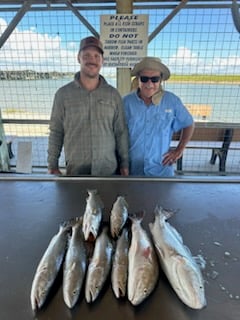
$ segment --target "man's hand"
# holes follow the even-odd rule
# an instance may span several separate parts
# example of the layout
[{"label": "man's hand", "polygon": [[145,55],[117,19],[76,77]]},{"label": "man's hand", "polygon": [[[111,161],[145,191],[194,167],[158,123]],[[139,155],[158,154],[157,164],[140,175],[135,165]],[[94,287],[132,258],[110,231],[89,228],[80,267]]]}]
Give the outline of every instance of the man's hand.
[{"label": "man's hand", "polygon": [[172,165],[177,162],[178,159],[180,159],[183,153],[184,152],[180,151],[176,148],[177,149],[173,149],[164,154],[162,162],[163,165]]},{"label": "man's hand", "polygon": [[120,174],[123,176],[128,176],[129,174],[129,169],[127,168],[120,168]]},{"label": "man's hand", "polygon": [[58,169],[48,169],[48,173],[50,174],[57,175],[62,175],[62,172]]}]

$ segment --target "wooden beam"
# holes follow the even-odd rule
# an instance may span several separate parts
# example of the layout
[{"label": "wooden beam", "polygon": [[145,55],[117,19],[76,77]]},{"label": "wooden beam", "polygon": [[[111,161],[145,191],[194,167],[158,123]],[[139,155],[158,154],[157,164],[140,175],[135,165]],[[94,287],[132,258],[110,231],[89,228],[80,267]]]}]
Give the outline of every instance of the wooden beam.
[{"label": "wooden beam", "polygon": [[[117,68],[117,87],[121,95],[123,96],[130,92],[131,84],[131,69],[129,68]],[[132,14],[133,12],[133,0],[116,0],[116,8],[117,14]]]}]

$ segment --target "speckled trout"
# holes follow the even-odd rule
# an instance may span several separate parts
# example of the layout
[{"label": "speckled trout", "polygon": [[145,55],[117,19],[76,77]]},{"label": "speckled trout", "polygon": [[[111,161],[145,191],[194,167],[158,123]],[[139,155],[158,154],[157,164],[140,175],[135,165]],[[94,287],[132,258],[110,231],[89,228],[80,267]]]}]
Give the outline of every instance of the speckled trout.
[{"label": "speckled trout", "polygon": [[142,217],[141,219],[138,213],[136,217],[130,217],[132,221],[132,237],[128,256],[129,260],[128,269],[128,298],[131,303],[135,306],[141,303],[150,295],[154,288],[157,282],[159,273],[159,267],[157,258],[154,247],[151,241],[146,232],[141,225]]},{"label": "speckled trout", "polygon": [[72,234],[68,241],[68,247],[65,259],[63,266],[63,295],[64,301],[69,308],[74,307],[79,297],[82,287],[83,281],[85,277],[87,262],[86,252],[84,242],[82,230],[82,216],[81,218],[77,218],[72,221]]},{"label": "speckled trout", "polygon": [[110,271],[111,267],[112,256],[113,250],[113,246],[110,239],[107,234],[108,230],[106,226],[96,240],[92,258],[89,264],[87,272],[85,288],[85,298],[88,303],[92,302],[96,300],[103,286]]},{"label": "speckled trout", "polygon": [[113,205],[110,215],[110,229],[112,237],[115,238],[119,236],[121,231],[127,220],[128,216],[128,205],[124,197],[119,195]]},{"label": "speckled trout", "polygon": [[53,284],[56,278],[62,264],[66,250],[69,229],[70,229],[69,223],[64,223],[60,225],[59,231],[51,240],[45,252],[40,261],[35,274],[34,277],[31,290],[31,305],[33,310],[36,310],[42,307]]},{"label": "speckled trout", "polygon": [[126,291],[128,274],[128,262],[129,240],[128,231],[125,227],[122,231],[121,235],[118,239],[117,241],[115,255],[114,253],[113,259],[111,275],[112,288],[114,293],[117,298],[123,297],[126,295]]},{"label": "speckled trout", "polygon": [[97,237],[100,225],[102,219],[103,209],[104,206],[102,201],[96,189],[92,190],[88,190],[88,195],[85,211],[83,217],[83,223],[82,228],[85,240],[88,241],[94,241]]},{"label": "speckled trout", "polygon": [[201,256],[193,257],[188,247],[183,244],[183,239],[176,229],[167,222],[167,220],[173,213],[167,211],[162,208],[157,206],[155,209],[155,218],[154,223],[149,224],[150,229],[159,258],[162,267],[171,285],[180,299],[188,306],[194,309],[202,309],[206,304],[204,289],[204,283],[200,268],[200,265],[203,269],[206,263]]}]

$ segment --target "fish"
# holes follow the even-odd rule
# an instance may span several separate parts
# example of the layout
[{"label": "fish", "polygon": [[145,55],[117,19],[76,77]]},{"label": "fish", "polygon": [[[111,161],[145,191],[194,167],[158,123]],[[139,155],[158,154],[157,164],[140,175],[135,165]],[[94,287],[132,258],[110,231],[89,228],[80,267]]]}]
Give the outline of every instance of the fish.
[{"label": "fish", "polygon": [[87,265],[87,259],[82,230],[82,217],[78,218],[74,219],[73,218],[72,233],[71,237],[69,237],[68,246],[63,266],[63,296],[65,304],[70,308],[74,307],[79,297],[82,287],[85,276]]},{"label": "fish", "polygon": [[184,245],[182,237],[176,229],[171,224],[167,222],[167,219],[173,215],[173,212],[166,210],[157,205],[154,212],[155,216],[154,222],[149,224],[150,231],[154,242],[161,266],[167,277],[172,287],[182,302],[192,309],[202,309],[206,304],[203,275],[202,277],[201,269],[205,267],[205,261],[202,256],[193,257],[188,247]]},{"label": "fish", "polygon": [[129,240],[129,236],[127,228],[124,228],[122,231],[121,236],[118,238],[116,246],[116,250],[113,257],[112,269],[111,274],[111,278],[112,288],[116,298],[125,297],[126,293],[127,284],[128,272],[128,252],[130,243]]},{"label": "fish", "polygon": [[152,292],[157,284],[159,273],[159,266],[157,256],[153,245],[151,239],[141,225],[144,214],[142,213],[140,214],[135,214],[135,216],[130,216],[132,223],[131,229],[132,235],[128,256],[128,281],[127,285],[128,295],[128,299],[132,304],[132,305],[136,306],[143,302]]},{"label": "fish", "polygon": [[97,298],[110,272],[112,260],[113,249],[113,245],[108,235],[108,227],[105,226],[100,234],[95,241],[95,245],[92,258],[89,264],[86,277],[85,290],[85,298],[88,303],[94,302]]},{"label": "fish", "polygon": [[128,204],[123,196],[118,196],[116,201],[114,202],[110,215],[110,231],[113,238],[117,238],[120,234],[121,231],[127,220],[128,216]]},{"label": "fish", "polygon": [[67,246],[68,235],[70,230],[69,223],[65,222],[60,225],[58,233],[53,236],[37,267],[33,280],[31,289],[31,293],[30,297],[32,310],[36,310],[41,308],[44,304],[51,288],[55,280],[62,265],[64,258]]},{"label": "fish", "polygon": [[102,220],[103,210],[104,206],[102,201],[96,189],[91,189],[93,190],[88,190],[88,195],[85,211],[83,217],[83,223],[82,228],[85,240],[88,241],[95,241],[98,234],[100,225]]}]

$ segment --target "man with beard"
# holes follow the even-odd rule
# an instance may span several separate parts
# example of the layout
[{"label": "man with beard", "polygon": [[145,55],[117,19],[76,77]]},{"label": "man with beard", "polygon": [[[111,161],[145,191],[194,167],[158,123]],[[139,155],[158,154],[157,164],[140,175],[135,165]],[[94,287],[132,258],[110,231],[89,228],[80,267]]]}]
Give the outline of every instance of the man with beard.
[{"label": "man with beard", "polygon": [[103,46],[99,39],[92,37],[88,37],[81,40],[80,47],[78,54],[78,61],[81,66],[81,70],[75,74],[74,80],[61,88],[56,92],[53,105],[50,122],[50,131],[48,147],[48,172],[51,174],[61,174],[58,163],[62,148],[64,148],[66,167],[66,174],[73,176],[83,175],[106,176],[113,175],[119,173],[122,175],[128,175],[128,134],[125,119],[122,100],[118,91],[107,83],[103,76],[99,74],[101,68],[103,64]]}]

